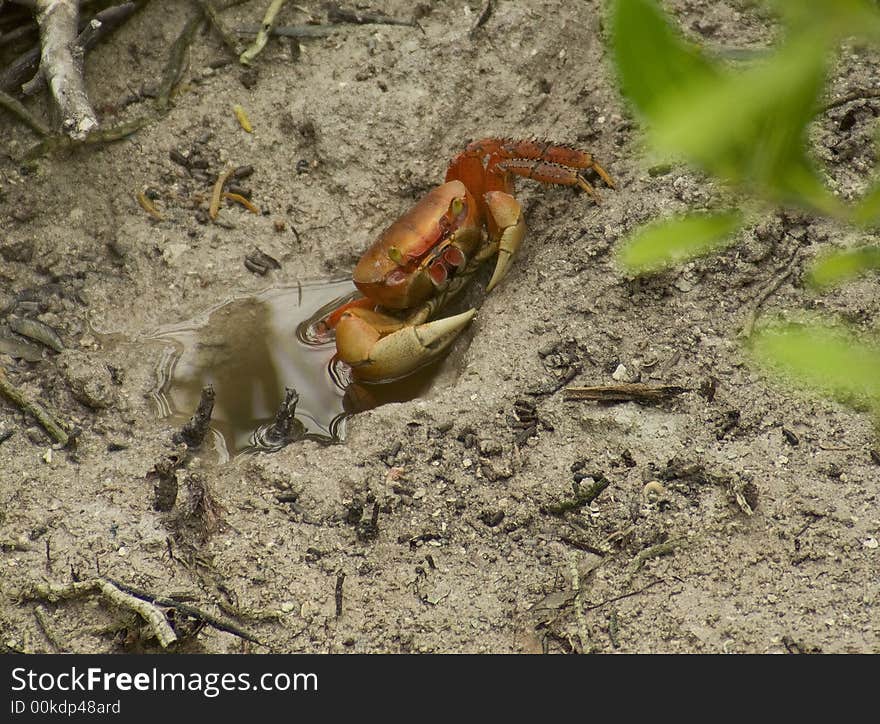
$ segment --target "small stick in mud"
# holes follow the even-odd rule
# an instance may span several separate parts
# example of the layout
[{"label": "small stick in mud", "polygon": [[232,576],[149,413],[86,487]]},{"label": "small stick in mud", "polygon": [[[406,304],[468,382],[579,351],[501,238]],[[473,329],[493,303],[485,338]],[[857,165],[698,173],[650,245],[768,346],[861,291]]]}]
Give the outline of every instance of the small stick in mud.
[{"label": "small stick in mud", "polygon": [[564,390],[564,400],[569,401],[590,401],[614,403],[631,401],[649,405],[665,401],[690,390],[686,388],[672,385],[654,385],[639,383],[620,383],[622,384],[579,387],[569,387]]},{"label": "small stick in mud", "polygon": [[822,111],[826,112],[842,105],[858,100],[874,98],[880,98],[880,89],[872,88],[859,88],[837,99],[831,101],[823,106]]},{"label": "small stick in mud", "polygon": [[229,620],[220,618],[198,607],[166,597],[156,595],[113,579],[108,579],[111,583],[119,589],[130,595],[156,605],[176,610],[186,615],[200,620],[218,630],[230,633],[249,642],[259,644],[263,643],[253,635]]},{"label": "small stick in mud", "polygon": [[338,571],[337,576],[335,590],[335,604],[336,618],[340,618],[343,611],[343,586],[345,578],[345,573],[342,571]]},{"label": "small stick in mud", "polygon": [[270,32],[276,21],[277,15],[284,5],[287,0],[272,0],[265,14],[259,31],[252,45],[245,50],[239,57],[239,62],[243,65],[250,65],[253,60],[263,49],[267,43]]},{"label": "small stick in mud", "polygon": [[344,8],[333,2],[327,3],[327,10],[328,22],[333,23],[370,24],[381,24],[407,26],[416,26],[415,20],[403,20],[386,15],[382,13],[366,12]]},{"label": "small stick in mud", "polygon": [[[327,37],[339,30],[338,25],[320,24],[318,25],[309,25],[275,26],[268,33],[273,36],[284,37],[299,39],[314,39]],[[254,25],[246,25],[235,29],[236,34],[242,36],[257,35],[260,31],[262,26]]]},{"label": "small stick in mud", "polygon": [[64,426],[55,416],[35,400],[28,399],[26,395],[9,382],[4,369],[0,368],[0,394],[8,399],[25,412],[34,416],[52,438],[63,447],[68,445],[71,439],[70,435],[65,431]]},{"label": "small stick in mud", "polygon": [[23,104],[13,97],[4,92],[0,91],[0,108],[4,109],[16,117],[35,132],[42,136],[49,136],[51,133],[50,129],[31,113],[27,109]]},{"label": "small stick in mud", "polygon": [[752,303],[751,308],[739,336],[747,338],[751,336],[761,307],[782,285],[793,274],[800,251],[800,246],[796,245],[788,260],[779,267],[770,281]]},{"label": "small stick in mud", "polygon": [[188,20],[172,45],[170,52],[162,73],[162,77],[157,94],[155,104],[158,110],[164,113],[168,108],[170,97],[182,74],[187,51],[194,39],[196,32],[204,20],[203,16],[200,12]]},{"label": "small stick in mud", "polygon": [[469,37],[473,38],[476,34],[479,28],[481,28],[489,19],[493,11],[493,4],[492,0],[485,0],[485,1],[479,13],[475,22],[469,32]]},{"label": "small stick in mud", "polygon": [[568,560],[570,572],[572,579],[572,590],[574,594],[573,606],[578,628],[578,633],[580,640],[582,653],[587,651],[589,640],[583,606],[583,597],[579,571],[578,572],[577,559],[574,553],[569,551]]},{"label": "small stick in mud", "polygon": [[76,43],[76,35],[78,20],[78,0],[36,0],[37,20],[40,29],[41,47],[41,67],[61,114],[63,131],[75,140],[81,140],[99,124],[86,92],[82,73],[84,49]]},{"label": "small stick in mud", "polygon": [[79,581],[64,585],[41,583],[22,593],[21,598],[32,600],[43,600],[50,603],[82,597],[97,592],[116,606],[135,612],[146,622],[162,647],[166,648],[177,641],[177,636],[162,611],[150,603],[123,591],[108,579],[96,578],[84,581]]},{"label": "small stick in mud", "polygon": [[543,506],[541,506],[540,511],[545,514],[559,516],[569,511],[579,509],[588,505],[610,485],[612,482],[601,473],[594,473],[590,476],[595,480],[593,484],[579,490],[575,498],[566,500],[559,503]]},{"label": "small stick in mud", "polygon": [[66,653],[70,651],[69,647],[62,641],[54,631],[48,620],[48,610],[43,606],[38,604],[33,608],[34,615],[39,627],[44,635],[55,651],[57,653]]},{"label": "small stick in mud", "polygon": [[183,426],[179,432],[175,433],[172,439],[175,444],[184,443],[191,449],[198,448],[204,440],[209,430],[215,399],[215,393],[212,385],[207,385],[202,389],[199,403],[196,411],[190,420]]},{"label": "small stick in mud", "polygon": [[228,50],[238,58],[244,50],[219,16],[216,8],[211,4],[210,0],[196,0],[204,15],[208,20],[213,28],[217,31]]},{"label": "small stick in mud", "polygon": [[666,541],[646,548],[642,550],[636,555],[628,568],[628,574],[631,576],[640,570],[643,565],[649,560],[659,557],[674,554],[677,548],[681,548],[685,541],[680,538],[671,538]]},{"label": "small stick in mud", "polygon": [[379,519],[380,506],[378,502],[374,502],[370,520],[361,520],[358,524],[356,530],[356,534],[359,540],[366,542],[377,538],[379,534],[378,517]]},{"label": "small stick in mud", "polygon": [[144,117],[129,122],[125,122],[112,127],[100,128],[93,131],[81,140],[75,140],[67,136],[51,136],[36,144],[25,152],[21,160],[27,161],[35,159],[59,150],[110,143],[122,140],[134,133],[148,123],[151,119]]},{"label": "small stick in mud", "polygon": [[656,579],[642,588],[607,599],[594,604],[590,604],[585,607],[584,611],[594,610],[615,602],[638,595],[658,585],[667,582],[662,579]]}]

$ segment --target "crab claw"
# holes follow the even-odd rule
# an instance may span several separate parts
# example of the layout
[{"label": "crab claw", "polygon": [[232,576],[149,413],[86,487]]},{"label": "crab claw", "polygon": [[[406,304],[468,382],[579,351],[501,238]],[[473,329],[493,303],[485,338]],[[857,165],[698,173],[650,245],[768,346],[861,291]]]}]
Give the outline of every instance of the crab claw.
[{"label": "crab claw", "polygon": [[506,275],[525,235],[526,229],[520,205],[513,196],[505,192],[499,191],[491,191],[484,194],[484,199],[498,230],[498,253],[495,270],[487,286],[487,292],[492,290]]},{"label": "crab claw", "polygon": [[[457,336],[473,318],[475,309],[454,316],[416,325],[405,325],[386,315],[370,312],[363,314],[363,310],[353,310],[342,314],[336,328],[336,340],[339,359],[351,365],[354,375],[358,378],[370,381],[385,381],[402,377],[436,358]],[[388,333],[394,327],[398,328]]]}]

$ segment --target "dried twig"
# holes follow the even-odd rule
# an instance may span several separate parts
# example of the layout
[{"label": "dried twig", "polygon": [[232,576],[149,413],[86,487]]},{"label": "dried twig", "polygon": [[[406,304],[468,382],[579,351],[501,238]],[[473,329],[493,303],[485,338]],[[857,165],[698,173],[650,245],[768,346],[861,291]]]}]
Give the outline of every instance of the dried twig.
[{"label": "dried twig", "polygon": [[66,136],[51,136],[36,144],[25,152],[22,160],[31,160],[56,151],[82,146],[89,146],[115,142],[126,138],[151,121],[148,117],[145,117],[111,127],[95,129],[82,140],[75,140]]},{"label": "dried twig", "polygon": [[177,636],[162,611],[147,601],[125,592],[108,579],[97,578],[63,585],[53,584],[38,584],[23,594],[22,598],[43,600],[50,603],[82,597],[98,592],[115,605],[135,612],[148,624],[162,647],[166,648],[177,641]]},{"label": "dried twig", "polygon": [[1,91],[0,92],[0,106],[17,117],[30,128],[42,136],[47,136],[51,133],[50,129],[34,116],[15,98]]},{"label": "dried twig", "polygon": [[611,481],[601,473],[593,473],[591,476],[595,482],[588,486],[580,488],[577,494],[574,498],[565,500],[559,503],[543,506],[541,506],[540,511],[545,514],[560,516],[569,511],[579,509],[588,505],[596,498],[610,485]]},{"label": "dried twig", "polygon": [[[146,4],[150,0],[136,0],[107,8],[94,15],[93,21],[100,23],[99,28],[85,29],[77,39],[76,44],[86,53],[117,29],[139,8]],[[28,77],[33,77],[27,85],[34,91],[41,90],[44,76],[39,67],[40,55],[40,48],[37,46],[24,53],[12,62],[0,75],[0,89],[7,92],[18,91]]]},{"label": "dried twig", "polygon": [[469,31],[469,35],[472,39],[476,34],[479,28],[483,26],[487,22],[491,15],[493,10],[493,4],[492,0],[485,0],[480,12],[475,22]]},{"label": "dried twig", "polygon": [[640,589],[636,590],[610,598],[594,604],[590,604],[585,607],[584,611],[593,610],[624,599],[638,595],[654,587],[655,586],[667,582],[662,579],[657,579],[648,584]]},{"label": "dried twig", "polygon": [[243,50],[235,37],[219,16],[217,9],[209,0],[196,0],[197,3],[204,15],[220,36],[224,44],[236,57],[240,56]]},{"label": "dried twig", "polygon": [[342,571],[338,571],[335,588],[335,604],[336,618],[342,617],[343,609],[343,586],[346,574]]},{"label": "dried twig", "polygon": [[674,554],[676,550],[686,543],[686,540],[682,538],[671,538],[666,541],[655,545],[650,546],[640,551],[633,559],[627,570],[630,576],[639,571],[644,564],[649,560],[659,557]]},{"label": "dried twig", "polygon": [[364,12],[340,7],[336,2],[330,2],[327,5],[328,22],[333,23],[374,24],[381,24],[407,26],[414,26],[417,24],[412,20],[403,20],[386,15],[382,13]]},{"label": "dried twig", "polygon": [[48,620],[48,612],[44,606],[38,604],[34,608],[34,615],[37,622],[44,635],[57,653],[65,653],[70,650],[61,640],[54,631]]},{"label": "dried twig", "polygon": [[[339,30],[336,25],[320,24],[315,25],[307,25],[277,26],[273,27],[268,31],[269,35],[302,39],[307,38],[321,38],[326,37]],[[236,28],[234,32],[238,35],[244,36],[257,35],[261,30],[263,26],[255,25],[248,25]]]},{"label": "dried twig", "polygon": [[253,44],[244,51],[239,57],[240,64],[249,65],[252,61],[264,48],[268,40],[269,34],[275,22],[278,13],[285,4],[287,0],[272,0],[263,19],[260,29]]},{"label": "dried twig", "polygon": [[586,652],[588,647],[589,638],[587,632],[587,627],[583,607],[583,599],[581,583],[577,563],[577,559],[574,553],[569,552],[568,559],[572,581],[572,589],[574,594],[573,605],[581,646],[581,652]]},{"label": "dried twig", "polygon": [[777,270],[774,276],[757,297],[753,303],[742,329],[740,333],[742,337],[750,337],[753,331],[759,311],[762,306],[782,285],[793,274],[800,250],[800,247],[796,245],[788,260]]},{"label": "dried twig", "polygon": [[61,446],[66,446],[70,440],[69,434],[65,431],[64,426],[55,416],[35,400],[28,399],[26,395],[9,382],[4,370],[0,367],[0,395],[4,396],[25,412],[30,413]]},{"label": "dried twig", "polygon": [[36,5],[41,41],[41,66],[62,116],[61,129],[73,139],[81,140],[99,124],[86,93],[82,73],[83,50],[76,42],[78,7],[77,0],[37,0]]},{"label": "dried twig", "polygon": [[856,100],[875,98],[880,98],[880,89],[875,88],[863,89],[865,88],[856,89],[842,97],[829,102],[823,107],[823,113],[827,111],[846,104]]},{"label": "dried twig", "polygon": [[204,20],[202,13],[198,12],[195,16],[189,19],[172,45],[168,59],[164,67],[156,98],[156,106],[159,111],[163,112],[167,110],[171,94],[182,74],[187,51],[193,40],[198,29]]},{"label": "dried twig", "polygon": [[564,400],[571,401],[624,402],[632,401],[644,404],[656,404],[688,391],[687,388],[671,385],[654,385],[639,383],[620,383],[622,384],[581,387],[569,387],[564,390]]},{"label": "dried twig", "polygon": [[177,610],[186,615],[203,621],[214,628],[234,635],[238,637],[256,644],[262,644],[255,636],[228,620],[220,618],[198,607],[166,597],[155,595],[143,590],[115,580],[107,578],[113,585],[128,594],[156,605]]}]

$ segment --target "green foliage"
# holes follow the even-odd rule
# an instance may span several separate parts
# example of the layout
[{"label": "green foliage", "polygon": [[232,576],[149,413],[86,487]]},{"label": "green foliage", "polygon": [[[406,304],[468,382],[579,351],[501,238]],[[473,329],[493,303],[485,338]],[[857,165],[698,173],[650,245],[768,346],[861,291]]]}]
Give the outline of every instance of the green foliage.
[{"label": "green foliage", "polygon": [[838,328],[816,324],[808,327],[801,326],[771,327],[757,332],[752,339],[752,351],[758,361],[769,370],[819,391],[850,399],[864,399],[873,406],[880,404],[880,349],[857,340],[854,336]]},{"label": "green foliage", "polygon": [[810,281],[814,286],[822,288],[839,284],[847,280],[872,270],[880,270],[880,246],[865,246],[844,251],[834,251],[825,254],[814,264],[810,272]]},{"label": "green foliage", "polygon": [[[874,0],[770,0],[786,27],[779,44],[760,60],[735,70],[707,57],[698,46],[685,40],[669,21],[656,0],[611,0],[611,36],[613,57],[623,91],[647,126],[648,140],[662,154],[683,157],[717,177],[770,204],[794,204],[813,213],[860,225],[880,225],[880,182],[854,205],[843,204],[825,185],[807,144],[807,131],[820,106],[830,58],[845,36],[880,43],[880,9]],[[880,351],[831,327],[819,325],[764,329],[752,337],[753,353],[762,363],[811,388],[830,393],[869,398],[880,412]],[[618,260],[629,272],[645,273],[721,247],[744,221],[740,214],[703,212],[651,225],[635,231],[618,251]],[[810,279],[816,287],[826,287],[871,269],[880,269],[880,246],[872,246],[824,255],[813,267]]]},{"label": "green foliage", "polygon": [[620,250],[618,257],[628,270],[638,273],[649,272],[676,265],[691,258],[714,251],[730,243],[732,233],[738,229],[742,222],[742,215],[737,212],[716,214],[696,214],[670,219],[644,227],[627,241]]},{"label": "green foliage", "polygon": [[734,73],[708,61],[677,35],[651,0],[617,0],[612,32],[615,61],[624,91],[648,123],[649,139],[658,151],[685,156],[716,176],[745,186],[777,201],[798,202],[828,213],[839,213],[839,204],[825,188],[806,152],[804,137],[825,80],[825,36],[814,30],[788,40],[769,59],[745,71]]},{"label": "green foliage", "polygon": [[[620,82],[624,92],[640,111],[650,118],[657,109],[667,103],[669,94],[708,84],[717,77],[717,70],[707,59],[703,58],[696,46],[686,43],[679,35],[655,4],[649,0],[621,0],[615,4],[612,33],[615,47],[615,60]],[[645,62],[660,58],[663,62]]]}]

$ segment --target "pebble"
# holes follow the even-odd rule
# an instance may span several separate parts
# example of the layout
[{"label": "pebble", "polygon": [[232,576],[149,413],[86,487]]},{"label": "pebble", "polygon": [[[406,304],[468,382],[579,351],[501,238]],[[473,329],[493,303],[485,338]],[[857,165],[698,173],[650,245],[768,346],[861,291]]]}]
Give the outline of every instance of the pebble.
[{"label": "pebble", "polygon": [[625,365],[619,364],[612,374],[612,378],[617,382],[624,381],[628,378],[629,374],[627,369]]}]

